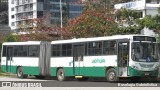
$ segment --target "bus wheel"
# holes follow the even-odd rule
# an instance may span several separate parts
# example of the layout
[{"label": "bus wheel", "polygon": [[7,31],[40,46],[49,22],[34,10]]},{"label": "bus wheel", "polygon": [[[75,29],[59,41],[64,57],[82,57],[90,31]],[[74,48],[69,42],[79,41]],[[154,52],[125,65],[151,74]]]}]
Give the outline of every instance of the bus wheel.
[{"label": "bus wheel", "polygon": [[108,70],[106,74],[107,81],[113,82],[117,81],[116,73],[115,69],[112,68]]},{"label": "bus wheel", "polygon": [[61,68],[59,69],[58,69],[57,73],[57,77],[58,81],[65,81],[66,79],[64,70]]},{"label": "bus wheel", "polygon": [[17,77],[20,78],[27,78],[27,75],[24,75],[23,72],[22,67],[18,67],[17,70]]}]

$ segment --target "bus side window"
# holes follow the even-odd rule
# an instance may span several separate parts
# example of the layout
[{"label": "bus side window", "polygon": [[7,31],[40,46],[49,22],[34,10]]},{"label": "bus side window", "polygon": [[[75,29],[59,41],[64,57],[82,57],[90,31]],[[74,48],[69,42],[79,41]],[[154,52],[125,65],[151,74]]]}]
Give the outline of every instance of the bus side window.
[{"label": "bus side window", "polygon": [[114,41],[104,41],[103,46],[103,54],[106,55],[112,55],[116,54],[116,42]]},{"label": "bus side window", "polygon": [[88,54],[91,55],[101,55],[102,53],[102,42],[89,42],[88,45]]},{"label": "bus side window", "polygon": [[28,51],[28,56],[35,57],[37,57],[39,53],[38,52],[38,46],[30,46],[28,47],[29,53]]},{"label": "bus side window", "polygon": [[61,45],[59,44],[57,45],[52,45],[52,50],[51,48],[52,54],[52,56],[61,56]]},{"label": "bus side window", "polygon": [[6,55],[6,46],[3,46],[3,52],[2,56],[5,57]]}]

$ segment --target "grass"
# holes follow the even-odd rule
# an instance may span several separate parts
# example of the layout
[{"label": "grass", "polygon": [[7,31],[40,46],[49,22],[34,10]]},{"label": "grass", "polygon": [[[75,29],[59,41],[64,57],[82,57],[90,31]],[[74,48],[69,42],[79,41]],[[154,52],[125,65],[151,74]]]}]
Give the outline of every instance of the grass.
[{"label": "grass", "polygon": [[3,76],[3,72],[4,73],[1,69],[1,64],[0,67],[0,76]]}]

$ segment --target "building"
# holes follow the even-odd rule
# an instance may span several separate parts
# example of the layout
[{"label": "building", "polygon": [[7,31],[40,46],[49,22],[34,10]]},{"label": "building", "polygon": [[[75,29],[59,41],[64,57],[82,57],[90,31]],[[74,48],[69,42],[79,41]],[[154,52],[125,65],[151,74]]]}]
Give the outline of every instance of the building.
[{"label": "building", "polygon": [[115,4],[114,8],[116,9],[127,8],[125,9],[138,10],[136,11],[141,12],[142,16],[142,18],[146,16],[146,15],[150,15],[154,16],[154,15],[158,14],[158,10],[157,9],[160,5],[160,0],[134,0],[129,2],[123,3]]},{"label": "building", "polygon": [[28,20],[41,17],[47,14],[45,13],[48,12],[52,15],[51,16],[48,21],[49,23],[50,24],[55,24],[60,25],[62,21],[62,24],[66,24],[65,23],[68,18],[73,18],[81,14],[82,10],[82,6],[79,2],[79,4],[75,3],[80,0],[9,0],[8,4],[9,6],[8,10],[9,14],[9,25],[11,28],[11,30],[18,30],[18,25],[24,23],[22,22],[27,22]]},{"label": "building", "polygon": [[[51,20],[51,24],[60,24],[61,20],[61,14],[62,12],[62,18],[63,20],[62,21],[64,25],[66,23],[67,19],[72,18],[74,18],[78,16],[82,13],[82,4],[81,4],[76,1],[80,1],[78,0],[61,0],[61,4],[60,5],[60,0],[50,0],[50,6]],[[61,12],[61,7],[62,7],[62,11]]]},{"label": "building", "polygon": [[43,15],[40,13],[43,13],[43,2],[41,2],[41,0],[36,1],[38,0],[9,0],[8,4],[9,6],[8,10],[9,14],[8,13],[9,19],[9,25],[11,28],[11,30],[16,30],[18,27],[17,26],[22,23],[30,19],[37,18]]}]

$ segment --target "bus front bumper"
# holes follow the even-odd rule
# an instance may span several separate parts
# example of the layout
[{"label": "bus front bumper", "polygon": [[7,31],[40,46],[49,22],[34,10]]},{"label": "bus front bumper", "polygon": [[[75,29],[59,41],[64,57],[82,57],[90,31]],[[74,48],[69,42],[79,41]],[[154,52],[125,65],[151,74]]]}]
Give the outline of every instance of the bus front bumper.
[{"label": "bus front bumper", "polygon": [[134,69],[131,67],[129,67],[129,73],[130,77],[135,77],[136,76],[141,77],[145,76],[152,77],[157,77],[158,75],[158,69],[150,71],[143,71]]}]

